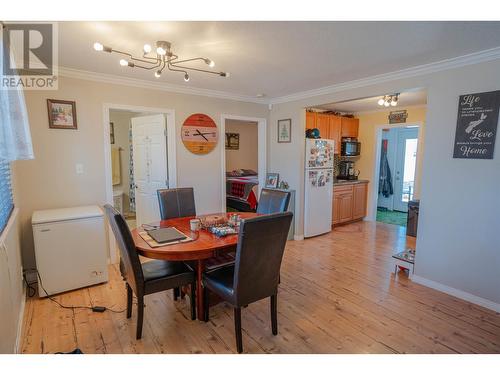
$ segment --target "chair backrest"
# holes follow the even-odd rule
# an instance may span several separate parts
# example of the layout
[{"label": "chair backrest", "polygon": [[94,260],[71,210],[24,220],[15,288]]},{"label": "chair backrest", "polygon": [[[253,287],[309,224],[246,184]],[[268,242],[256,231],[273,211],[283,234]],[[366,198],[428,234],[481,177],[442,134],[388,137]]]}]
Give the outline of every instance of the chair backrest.
[{"label": "chair backrest", "polygon": [[161,220],[165,220],[175,218],[191,216],[196,216],[195,202],[194,197],[194,192],[193,188],[174,188],[172,189],[160,189],[157,191],[159,203]]},{"label": "chair backrest", "polygon": [[236,255],[234,279],[233,283],[236,302],[240,307],[267,297],[277,293],[281,263],[293,214],[289,212],[275,214],[259,216],[249,219],[242,220],[239,235]]},{"label": "chair backrest", "polygon": [[261,191],[259,200],[257,208],[257,213],[264,214],[268,214],[286,212],[288,209],[291,193],[289,192],[277,190],[267,189],[262,189]]},{"label": "chair backrest", "polygon": [[124,279],[136,293],[143,293],[144,278],[142,269],[138,254],[136,250],[133,238],[129,228],[123,216],[113,207],[108,204],[104,206],[106,214],[113,232],[121,255],[120,264],[120,270]]}]

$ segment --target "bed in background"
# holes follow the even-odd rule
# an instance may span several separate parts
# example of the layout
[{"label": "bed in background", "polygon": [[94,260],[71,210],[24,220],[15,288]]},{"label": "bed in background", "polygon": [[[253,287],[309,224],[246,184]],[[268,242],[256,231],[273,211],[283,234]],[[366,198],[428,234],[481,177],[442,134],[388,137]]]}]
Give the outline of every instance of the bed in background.
[{"label": "bed in background", "polygon": [[245,212],[255,212],[257,204],[258,188],[258,175],[256,171],[242,169],[226,173],[226,206],[234,210]]}]

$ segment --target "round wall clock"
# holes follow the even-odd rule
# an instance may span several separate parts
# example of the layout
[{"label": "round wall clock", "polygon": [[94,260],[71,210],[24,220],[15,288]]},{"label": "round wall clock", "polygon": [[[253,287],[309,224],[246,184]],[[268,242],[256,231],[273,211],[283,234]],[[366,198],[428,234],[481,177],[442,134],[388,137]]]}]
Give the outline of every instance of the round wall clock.
[{"label": "round wall clock", "polygon": [[218,133],[216,124],[210,117],[204,114],[193,114],[184,121],[181,131],[181,138],[186,148],[193,153],[201,155],[206,154],[213,150],[216,146],[218,141]]}]

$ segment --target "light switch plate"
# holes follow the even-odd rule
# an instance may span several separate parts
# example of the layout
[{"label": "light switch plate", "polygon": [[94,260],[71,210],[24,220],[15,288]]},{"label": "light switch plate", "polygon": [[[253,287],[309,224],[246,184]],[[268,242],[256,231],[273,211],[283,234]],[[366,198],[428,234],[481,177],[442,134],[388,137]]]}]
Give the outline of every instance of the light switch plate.
[{"label": "light switch plate", "polygon": [[79,163],[77,163],[76,166],[76,172],[78,175],[82,175],[84,172],[83,164]]}]

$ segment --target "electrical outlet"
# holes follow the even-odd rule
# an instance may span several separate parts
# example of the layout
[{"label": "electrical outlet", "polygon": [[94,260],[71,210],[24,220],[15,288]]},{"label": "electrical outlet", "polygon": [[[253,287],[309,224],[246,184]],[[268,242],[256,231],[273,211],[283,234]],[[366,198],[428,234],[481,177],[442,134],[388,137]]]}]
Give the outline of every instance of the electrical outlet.
[{"label": "electrical outlet", "polygon": [[76,166],[76,174],[78,175],[82,175],[84,172],[83,164],[79,163],[77,163]]}]

